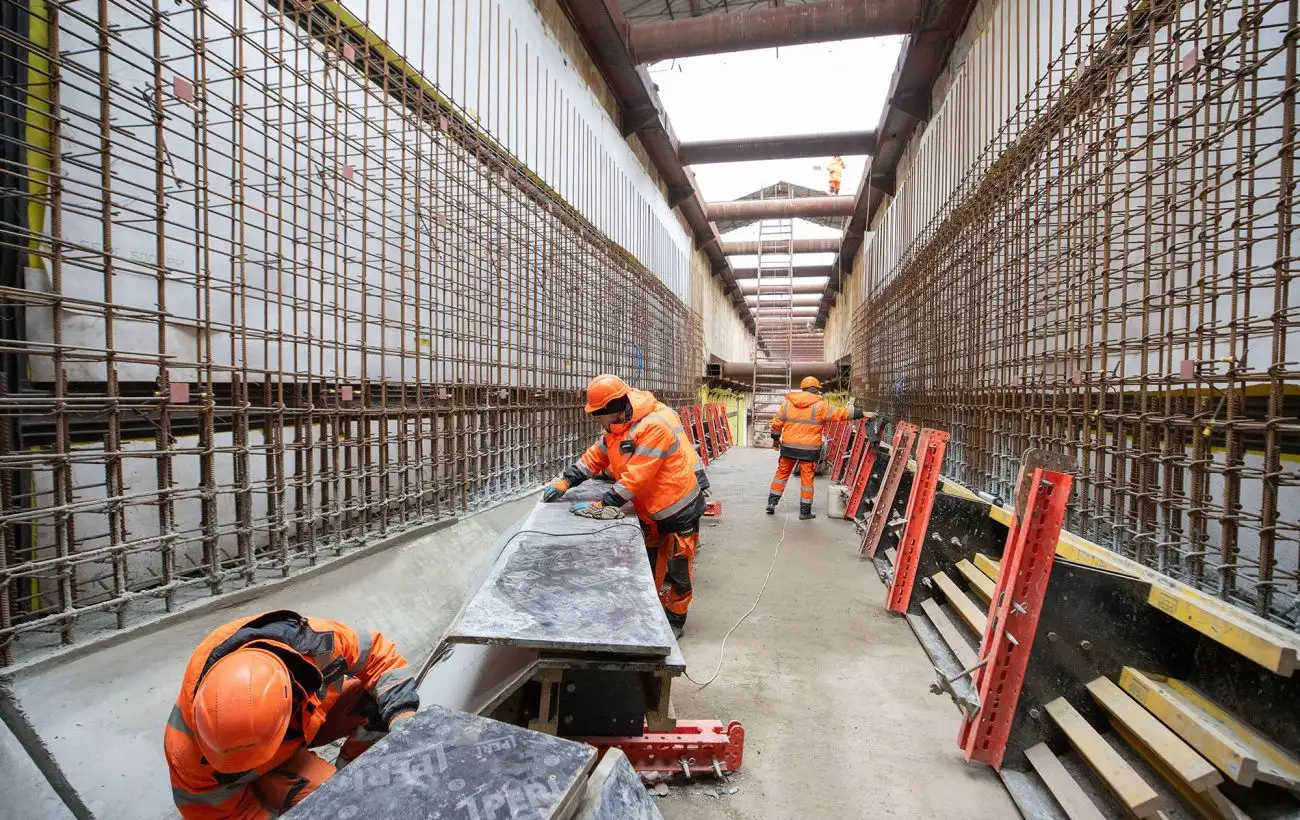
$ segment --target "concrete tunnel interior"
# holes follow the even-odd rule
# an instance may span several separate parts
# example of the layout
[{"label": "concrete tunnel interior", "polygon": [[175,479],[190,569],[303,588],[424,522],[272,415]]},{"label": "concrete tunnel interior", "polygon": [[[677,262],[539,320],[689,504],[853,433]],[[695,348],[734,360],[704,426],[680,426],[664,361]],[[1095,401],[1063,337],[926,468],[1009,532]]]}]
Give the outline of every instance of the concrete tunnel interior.
[{"label": "concrete tunnel interior", "polygon": [[1300,6],[1295,0],[472,0],[5,0],[0,3],[0,178],[0,707],[0,818],[449,817],[464,818],[1255,818],[1300,818],[1300,339],[1294,253]]}]

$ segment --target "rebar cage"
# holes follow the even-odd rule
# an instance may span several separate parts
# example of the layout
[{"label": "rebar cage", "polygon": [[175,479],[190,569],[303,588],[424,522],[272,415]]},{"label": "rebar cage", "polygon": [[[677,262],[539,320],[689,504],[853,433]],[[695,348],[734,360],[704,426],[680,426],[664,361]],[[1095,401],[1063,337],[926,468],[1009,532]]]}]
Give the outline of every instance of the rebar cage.
[{"label": "rebar cage", "polygon": [[[659,278],[591,224],[469,115],[335,3],[294,0],[96,0],[61,2],[0,2],[0,126],[3,130],[0,295],[3,347],[0,416],[0,664],[167,611],[197,599],[286,575],[385,536],[515,497],[557,473],[597,431],[580,409],[586,380],[598,371],[618,372],[672,404],[692,401],[702,369],[702,322]],[[554,113],[511,127],[536,130],[562,120]]]},{"label": "rebar cage", "polygon": [[871,241],[853,341],[855,393],[905,419],[953,432],[946,472],[976,488],[1010,499],[1022,451],[1039,446],[1070,454],[1080,465],[1068,527],[1082,536],[1294,629],[1297,625],[1298,391],[1294,238],[1298,4],[1281,0],[1072,0],[1050,3],[1004,0],[952,74],[950,92],[916,151],[909,175]]}]

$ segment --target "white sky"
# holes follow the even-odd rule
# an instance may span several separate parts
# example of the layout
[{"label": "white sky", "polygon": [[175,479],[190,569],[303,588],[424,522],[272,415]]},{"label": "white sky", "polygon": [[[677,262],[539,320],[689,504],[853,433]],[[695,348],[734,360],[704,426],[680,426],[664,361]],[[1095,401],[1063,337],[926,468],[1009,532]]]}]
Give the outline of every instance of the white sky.
[{"label": "white sky", "polygon": [[[903,37],[885,37],[704,56],[662,62],[649,67],[675,133],[681,142],[759,136],[780,136],[832,131],[867,130],[877,127]],[[736,199],[772,183],[784,181],[826,191],[827,157],[701,165],[692,168],[705,200],[714,201]],[[854,194],[865,167],[865,156],[844,156],[846,166],[841,194]],[[796,237],[838,236],[837,231],[796,219]],[[757,225],[727,234],[728,239],[757,238]],[[800,256],[799,264],[813,264],[813,258]],[[732,264],[744,265],[738,257]]]}]

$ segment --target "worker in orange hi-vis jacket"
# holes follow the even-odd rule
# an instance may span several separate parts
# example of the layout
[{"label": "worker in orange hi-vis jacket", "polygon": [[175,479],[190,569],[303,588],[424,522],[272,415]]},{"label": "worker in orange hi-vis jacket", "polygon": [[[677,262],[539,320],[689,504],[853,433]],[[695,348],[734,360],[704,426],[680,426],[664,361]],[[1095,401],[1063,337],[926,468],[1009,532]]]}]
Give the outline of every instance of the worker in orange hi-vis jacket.
[{"label": "worker in orange hi-vis jacket", "polygon": [[840,155],[836,153],[828,165],[829,183],[829,193],[832,195],[838,195],[840,191],[843,175],[845,168],[845,163]]},{"label": "worker in orange hi-vis jacket", "polygon": [[771,484],[766,509],[767,514],[773,514],[796,464],[799,465],[801,482],[799,519],[804,520],[815,518],[812,509],[815,470],[821,454],[823,426],[828,422],[862,418],[868,414],[859,409],[831,408],[821,394],[821,383],[810,375],[801,381],[801,390],[788,393],[770,427],[774,448],[780,449],[780,457],[775,475]]},{"label": "worker in orange hi-vis jacket", "polygon": [[[233,621],[215,629],[199,644],[186,667],[182,686],[165,729],[164,746],[175,802],[184,820],[262,820],[288,811],[385,734],[391,724],[418,709],[417,682],[405,659],[384,635],[352,628],[336,621],[280,610]],[[334,765],[308,750],[347,737]]]},{"label": "worker in orange hi-vis jacket", "polygon": [[630,388],[621,378],[603,373],[589,382],[585,411],[602,424],[603,434],[562,476],[544,487],[543,502],[558,500],[567,490],[607,470],[616,482],[600,501],[577,503],[572,512],[592,518],[621,518],[621,506],[631,502],[639,518],[659,597],[675,635],[682,634],[692,597],[693,561],[699,544],[699,522],[705,508],[705,494],[701,485],[702,469],[677,414],[646,391]]}]

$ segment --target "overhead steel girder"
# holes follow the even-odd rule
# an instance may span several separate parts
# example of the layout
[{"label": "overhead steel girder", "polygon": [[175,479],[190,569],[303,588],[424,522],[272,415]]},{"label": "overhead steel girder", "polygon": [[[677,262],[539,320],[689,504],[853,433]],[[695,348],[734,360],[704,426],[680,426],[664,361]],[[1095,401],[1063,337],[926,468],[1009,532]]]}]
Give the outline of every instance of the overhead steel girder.
[{"label": "overhead steel girder", "polygon": [[784,198],[761,200],[738,200],[719,202],[706,202],[705,207],[708,219],[713,222],[746,219],[775,219],[821,217],[846,217],[853,213],[855,198],[851,196],[823,196],[819,197]]},{"label": "overhead steel girder", "polygon": [[639,64],[668,59],[754,49],[861,38],[906,34],[912,30],[920,15],[923,0],[827,0],[817,3],[785,6],[671,21],[646,22],[629,27],[628,40],[633,57]]},{"label": "overhead steel girder", "polygon": [[[833,253],[839,250],[841,243],[840,238],[821,238],[817,239],[795,239],[790,243],[793,253]],[[751,241],[722,241],[718,243],[723,255],[753,255],[759,253],[759,240]],[[784,253],[787,249],[787,240],[767,241],[762,252],[769,254]]]},{"label": "overhead steel girder", "polygon": [[757,304],[762,310],[788,303],[798,307],[816,307],[819,303],[820,295],[820,291],[800,293],[763,293],[761,300],[756,293],[745,294],[745,300],[751,307],[751,311]]},{"label": "overhead steel girder", "polygon": [[873,130],[775,137],[736,139],[682,143],[679,147],[679,157],[684,165],[831,156],[836,155],[866,155],[872,152],[877,138]]},{"label": "overhead steel girder", "polygon": [[[797,296],[804,296],[811,295],[820,296],[824,291],[825,283],[800,280],[795,280],[793,285],[789,286],[790,292]],[[739,292],[747,299],[756,296],[758,287],[756,282],[752,283],[741,282]],[[766,290],[765,285],[765,298],[771,291]]]},{"label": "overhead steel girder", "polygon": [[[828,265],[796,265],[789,269],[777,268],[764,268],[764,279],[777,279],[781,280],[793,277],[794,279],[821,278],[828,277],[833,269]],[[739,282],[758,278],[758,269],[751,267],[746,268],[735,268],[733,272],[735,279]]]}]

